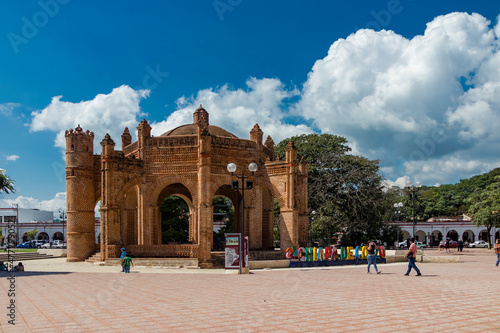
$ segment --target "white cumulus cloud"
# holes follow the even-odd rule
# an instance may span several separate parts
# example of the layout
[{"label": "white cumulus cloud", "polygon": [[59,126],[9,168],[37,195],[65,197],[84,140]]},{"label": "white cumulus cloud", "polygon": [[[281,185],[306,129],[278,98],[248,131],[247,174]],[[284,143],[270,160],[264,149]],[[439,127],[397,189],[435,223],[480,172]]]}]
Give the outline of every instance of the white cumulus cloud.
[{"label": "white cumulus cloud", "polygon": [[42,200],[31,197],[19,196],[15,198],[11,199],[0,199],[0,207],[12,207],[13,204],[18,204],[20,208],[24,208],[31,209],[35,208],[49,211],[58,212],[59,209],[66,210],[66,192],[59,192],[51,199],[46,200]]},{"label": "white cumulus cloud", "polygon": [[[141,100],[149,96],[150,90],[135,90],[126,85],[115,88],[108,94],[98,94],[94,99],[77,103],[61,101],[62,96],[55,96],[47,107],[42,110],[36,111],[32,113],[32,121],[30,125],[30,129],[35,132],[45,130],[57,132],[55,143],[56,147],[65,148],[65,131],[79,125],[85,130],[89,130],[95,133],[94,146],[94,152],[99,153],[101,149],[100,142],[106,133],[109,133],[116,143],[116,149],[121,149],[121,135],[125,127],[135,128],[139,122],[138,117],[143,116],[139,104]],[[131,129],[131,134],[135,133]]]},{"label": "white cumulus cloud", "polygon": [[15,161],[21,157],[17,155],[8,155],[7,157],[6,155],[6,160],[9,161]]},{"label": "white cumulus cloud", "polygon": [[221,127],[241,138],[249,138],[249,132],[257,122],[264,133],[264,140],[269,134],[276,143],[288,137],[305,133],[311,133],[312,129],[303,124],[293,125],[286,123],[287,112],[283,110],[283,104],[286,100],[299,94],[298,89],[287,90],[281,80],[265,78],[261,79],[251,78],[246,82],[248,89],[231,89],[226,85],[215,89],[211,88],[198,91],[196,96],[188,98],[182,97],[177,100],[177,110],[170,115],[165,121],[151,123],[153,135],[160,135],[178,126],[193,123],[193,113],[201,103],[209,114],[209,124]]},{"label": "white cumulus cloud", "polygon": [[491,166],[499,166],[500,158],[487,159],[474,152],[485,147],[497,152],[499,135],[494,126],[500,122],[500,56],[498,52],[498,26],[491,30],[489,21],[479,14],[451,13],[436,18],[428,24],[424,34],[408,39],[392,31],[360,30],[344,39],[340,39],[332,44],[326,57],[316,61],[304,85],[300,100],[295,107],[295,112],[312,121],[321,132],[342,135],[355,144],[361,154],[374,159],[379,159],[388,177],[395,179],[411,174],[421,180],[445,182],[464,173],[479,173]]}]

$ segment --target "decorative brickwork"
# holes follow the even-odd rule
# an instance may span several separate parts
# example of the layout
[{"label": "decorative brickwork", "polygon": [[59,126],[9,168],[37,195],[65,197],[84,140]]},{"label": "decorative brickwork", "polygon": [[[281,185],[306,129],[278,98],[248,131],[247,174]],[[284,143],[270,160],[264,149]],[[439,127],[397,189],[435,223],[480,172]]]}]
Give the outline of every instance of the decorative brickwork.
[{"label": "decorative brickwork", "polygon": [[[93,154],[93,133],[78,128],[66,131],[66,171],[68,206],[68,261],[84,260],[95,250],[93,225],[95,204],[101,199],[101,259],[116,258],[120,253],[120,248],[124,247],[136,257],[164,257],[197,258],[201,266],[210,268],[213,237],[213,214],[212,199],[217,196],[227,196],[235,205],[234,232],[241,232],[242,197],[240,192],[231,189],[230,184],[235,178],[227,170],[227,164],[234,162],[237,166],[236,174],[241,175],[241,169],[248,176],[248,165],[254,161],[258,166],[258,171],[250,178],[254,183],[254,189],[245,192],[245,234],[249,236],[251,250],[270,249],[273,244],[273,197],[277,198],[282,213],[281,228],[281,247],[283,251],[289,246],[305,246],[308,240],[307,187],[307,168],[305,161],[297,162],[295,148],[291,142],[287,147],[286,161],[274,159],[274,142],[269,136],[263,145],[263,133],[257,124],[250,130],[250,140],[238,138],[224,129],[209,124],[209,114],[201,106],[193,113],[193,124],[183,125],[157,137],[151,137],[151,127],[145,119],[137,127],[138,139],[133,143],[127,127],[121,137],[122,151],[115,150],[115,141],[107,134],[101,142],[102,154]],[[161,244],[161,202],[170,195],[176,195],[185,200],[189,208],[189,244]]]}]

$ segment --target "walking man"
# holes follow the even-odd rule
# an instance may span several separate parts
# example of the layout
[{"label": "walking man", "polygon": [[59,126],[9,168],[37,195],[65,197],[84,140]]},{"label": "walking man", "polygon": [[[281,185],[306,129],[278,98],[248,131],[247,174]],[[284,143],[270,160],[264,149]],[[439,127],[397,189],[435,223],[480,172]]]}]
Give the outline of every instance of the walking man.
[{"label": "walking man", "polygon": [[410,246],[408,252],[406,253],[406,257],[407,257],[409,261],[408,266],[408,271],[403,275],[408,276],[412,268],[417,272],[417,276],[421,276],[422,275],[420,271],[416,265],[415,266],[417,248],[415,243],[414,237],[410,238]]}]

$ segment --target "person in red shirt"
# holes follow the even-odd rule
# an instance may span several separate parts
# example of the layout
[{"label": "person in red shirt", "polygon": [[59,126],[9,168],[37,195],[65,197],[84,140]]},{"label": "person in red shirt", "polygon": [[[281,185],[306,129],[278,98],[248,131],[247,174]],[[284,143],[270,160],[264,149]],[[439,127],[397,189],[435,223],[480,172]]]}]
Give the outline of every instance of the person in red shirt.
[{"label": "person in red shirt", "polygon": [[412,268],[417,272],[417,276],[421,276],[422,275],[420,271],[416,265],[415,266],[417,247],[414,238],[410,238],[410,243],[411,243],[407,253],[406,252],[406,257],[407,257],[409,261],[408,266],[408,271],[403,275],[408,276]]}]

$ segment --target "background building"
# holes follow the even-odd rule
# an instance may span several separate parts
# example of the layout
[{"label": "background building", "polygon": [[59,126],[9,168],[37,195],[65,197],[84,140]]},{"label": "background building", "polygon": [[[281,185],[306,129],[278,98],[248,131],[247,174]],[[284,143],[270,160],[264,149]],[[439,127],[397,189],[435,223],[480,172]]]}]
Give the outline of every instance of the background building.
[{"label": "background building", "polygon": [[[471,217],[464,214],[462,216],[448,217],[434,217],[426,221],[417,221],[415,227],[415,239],[428,245],[437,246],[442,239],[446,240],[448,239],[456,241],[460,239],[466,242],[473,242],[479,240],[488,241],[488,234],[486,226],[476,226]],[[403,239],[407,239],[411,237],[413,230],[413,225],[412,221],[399,221],[401,222],[392,221],[388,224],[395,225],[399,224],[403,232]],[[498,229],[492,227],[490,237],[492,243],[500,237]]]},{"label": "background building", "polygon": [[[0,208],[0,227],[2,232],[0,238],[0,244],[3,245],[5,244],[10,230],[14,230],[13,236],[17,243],[21,243],[28,240],[27,232],[36,229],[38,232],[35,238],[37,240],[44,240],[48,242],[55,240],[66,240],[66,219],[54,219],[54,212],[36,209],[18,208],[14,207],[12,208]],[[97,218],[95,222],[96,228],[96,242],[98,242],[100,222]],[[19,233],[19,239],[16,237]]]}]

